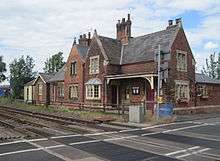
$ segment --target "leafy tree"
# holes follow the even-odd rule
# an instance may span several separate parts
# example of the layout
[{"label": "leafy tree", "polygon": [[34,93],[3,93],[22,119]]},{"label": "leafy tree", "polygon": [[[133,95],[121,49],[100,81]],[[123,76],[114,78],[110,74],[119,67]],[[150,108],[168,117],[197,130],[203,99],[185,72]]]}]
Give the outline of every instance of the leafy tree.
[{"label": "leafy tree", "polygon": [[6,63],[2,61],[4,60],[2,58],[4,57],[0,56],[0,83],[4,81],[6,78],[7,77],[3,74],[6,72]]},{"label": "leafy tree", "polygon": [[217,66],[217,71],[216,69],[217,73],[217,79],[220,79],[220,52],[218,55]]},{"label": "leafy tree", "polygon": [[218,63],[215,59],[215,52],[213,55],[212,53],[209,57],[209,59],[206,59],[206,64],[205,68],[203,65],[203,68],[202,73],[207,75],[212,78],[217,78],[217,69]]},{"label": "leafy tree", "polygon": [[54,73],[58,71],[58,70],[62,68],[65,63],[63,60],[64,58],[63,59],[63,54],[62,52],[58,52],[58,53],[54,55],[50,58],[46,60],[44,69],[45,73]]},{"label": "leafy tree", "polygon": [[33,73],[34,62],[32,57],[28,56],[26,56],[26,59],[23,55],[22,57],[17,60],[18,59],[14,59],[12,63],[9,65],[10,71],[10,82],[12,90],[12,96],[15,98],[19,98],[19,99],[23,98],[23,89],[25,84],[33,79],[36,73],[34,71]]}]

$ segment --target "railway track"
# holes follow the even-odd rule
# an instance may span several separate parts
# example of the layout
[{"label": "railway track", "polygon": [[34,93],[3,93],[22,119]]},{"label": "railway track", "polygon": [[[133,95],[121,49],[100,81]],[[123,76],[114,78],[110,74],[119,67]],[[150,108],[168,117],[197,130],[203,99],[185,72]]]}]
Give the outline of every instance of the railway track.
[{"label": "railway track", "polygon": [[[87,129],[89,128],[94,129],[101,131],[110,131],[115,130],[115,129],[103,126],[99,122],[83,120],[70,117],[57,116],[57,115],[41,113],[39,112],[33,112],[28,110],[20,109],[12,107],[0,106],[0,121],[3,121],[2,123],[0,122],[0,125],[2,125],[6,128],[11,129],[18,133],[23,135],[20,137],[29,138],[36,138],[53,136],[67,134],[85,133],[91,132]],[[5,119],[3,120],[1,118],[1,117]],[[86,128],[82,128],[82,126],[84,127]]]},{"label": "railway track", "polygon": [[7,107],[1,106],[0,107],[1,110],[13,112],[19,114],[33,117],[42,119],[55,122],[66,124],[78,124],[83,125],[81,124],[88,125],[94,125],[98,123],[99,122],[85,120],[73,118],[71,117],[65,117],[49,114],[42,113],[36,112],[34,112],[26,110],[10,107]]}]

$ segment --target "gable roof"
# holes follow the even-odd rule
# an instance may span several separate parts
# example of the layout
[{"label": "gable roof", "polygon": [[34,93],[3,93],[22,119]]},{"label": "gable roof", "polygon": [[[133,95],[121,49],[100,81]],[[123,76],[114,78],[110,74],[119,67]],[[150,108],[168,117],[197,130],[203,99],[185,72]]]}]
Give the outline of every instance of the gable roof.
[{"label": "gable roof", "polygon": [[115,39],[102,36],[98,36],[100,41],[101,41],[103,47],[110,63],[111,64],[120,64],[121,52],[121,43],[117,40]]},{"label": "gable roof", "polygon": [[65,65],[60,69],[59,70],[59,71],[55,73],[53,77],[52,77],[47,81],[51,82],[62,81],[64,81],[65,69]]},{"label": "gable roof", "polygon": [[25,84],[24,86],[30,86],[34,85],[36,79],[34,79],[30,81]]},{"label": "gable roof", "polygon": [[155,53],[157,52],[158,46],[160,44],[161,51],[165,52],[165,53],[169,52],[170,49],[174,41],[179,30],[179,27],[177,26],[173,26],[173,27],[157,32],[133,38],[130,39],[127,45],[124,45],[123,53],[122,57],[121,64],[135,63],[136,62],[147,61],[154,60]]},{"label": "gable roof", "polygon": [[160,31],[142,36],[137,37],[133,38],[130,38],[128,44],[124,45],[123,45],[116,39],[106,37],[102,36],[97,36],[101,43],[101,47],[103,48],[106,55],[110,64],[115,64],[120,65],[139,62],[144,61],[149,61],[154,60],[155,54],[156,53],[158,49],[158,45],[160,44],[161,51],[165,52],[165,53],[169,52],[172,45],[176,37],[179,30],[179,28],[176,24],[175,26],[168,28],[165,30]]},{"label": "gable roof", "polygon": [[220,80],[215,79],[211,78],[208,76],[204,74],[196,73],[195,76],[196,83],[205,83],[216,84],[220,84]]},{"label": "gable roof", "polygon": [[85,60],[87,53],[87,52],[89,48],[90,47],[86,46],[77,44],[75,45],[81,58],[83,59],[81,60]]},{"label": "gable roof", "polygon": [[45,84],[49,82],[49,81],[54,75],[54,74],[40,73],[39,73],[37,78],[35,79],[33,84],[35,84],[39,77],[40,78],[42,79],[42,80]]}]

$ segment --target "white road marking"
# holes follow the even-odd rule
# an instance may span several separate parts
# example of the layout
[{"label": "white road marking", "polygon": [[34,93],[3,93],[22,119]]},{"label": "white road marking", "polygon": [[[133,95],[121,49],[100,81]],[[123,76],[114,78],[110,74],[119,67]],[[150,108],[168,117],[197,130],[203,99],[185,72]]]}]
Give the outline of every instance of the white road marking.
[{"label": "white road marking", "polygon": [[125,132],[138,131],[143,129],[139,128],[136,128],[134,129],[127,129],[119,131],[117,132],[121,133]]},{"label": "white road marking", "polygon": [[55,139],[64,138],[72,137],[83,136],[80,134],[75,134],[73,135],[64,135],[51,137],[51,139]]},{"label": "white road marking", "polygon": [[143,134],[141,134],[141,136],[145,136],[157,134],[162,133],[164,131],[160,132],[155,132]]},{"label": "white road marking", "polygon": [[34,149],[30,149],[17,151],[9,152],[0,154],[0,156],[2,156],[14,154],[23,153],[27,152],[36,151],[43,150],[43,148],[36,148]]},{"label": "white road marking", "polygon": [[207,148],[203,149],[189,153],[182,155],[176,157],[177,159],[189,156],[195,154],[202,153],[202,152],[210,150],[210,148]]},{"label": "white road marking", "polygon": [[112,134],[119,133],[117,131],[114,131],[110,132],[105,132],[97,133],[85,134],[82,136],[94,136],[103,135]]},{"label": "white road marking", "polygon": [[91,143],[100,142],[102,140],[92,140],[88,141],[78,142],[73,143],[69,143],[69,145],[75,145],[84,144]]},{"label": "white road marking", "polygon": [[[31,139],[26,141],[32,142],[41,141],[45,141],[49,139],[47,138],[42,138],[38,139]],[[24,141],[25,141],[25,140],[24,139]]]},{"label": "white road marking", "polygon": [[175,155],[176,154],[186,152],[189,150],[194,150],[200,148],[200,146],[195,146],[193,147],[181,150],[175,151],[170,153],[164,154],[167,156]]},{"label": "white road marking", "polygon": [[183,130],[192,128],[204,126],[209,126],[206,124],[199,124],[201,125],[196,125],[190,126],[179,128],[168,130],[163,131],[162,133],[166,133],[170,132]]},{"label": "white road marking", "polygon": [[138,137],[138,135],[134,135],[130,136],[122,137],[117,137],[113,138],[103,139],[103,141],[108,141],[121,140],[125,139],[134,138]]},{"label": "white road marking", "polygon": [[[25,140],[19,140],[11,142],[0,143],[0,147],[2,145],[7,145],[19,143],[23,143],[27,141]],[[33,142],[37,141],[41,141],[48,140],[48,138],[42,138],[38,139],[33,139],[27,140]]]},{"label": "white road marking", "polygon": [[60,145],[50,146],[44,148],[46,149],[50,149],[62,147],[65,147],[67,145],[61,144]]}]

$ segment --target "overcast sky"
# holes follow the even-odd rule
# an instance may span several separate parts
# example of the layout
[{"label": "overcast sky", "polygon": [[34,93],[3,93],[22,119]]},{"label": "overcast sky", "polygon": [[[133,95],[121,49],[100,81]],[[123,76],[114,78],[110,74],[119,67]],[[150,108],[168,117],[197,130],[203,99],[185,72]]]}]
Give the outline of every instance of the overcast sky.
[{"label": "overcast sky", "polygon": [[220,0],[133,0],[1,0],[0,7],[0,55],[3,55],[4,60],[8,65],[13,59],[18,58],[22,55],[31,55],[35,61],[35,70],[40,72],[44,66],[44,61],[51,55],[60,51],[64,52],[65,61],[66,60],[72,45],[74,37],[79,37],[79,35],[97,29],[98,34],[115,38],[115,34],[116,30],[115,25],[118,19],[123,17],[127,17],[127,13],[131,13],[132,27],[132,35],[133,37],[161,30],[166,28],[168,20],[182,17],[183,21],[183,25],[188,39],[197,62],[197,69],[200,70],[209,54],[220,51]]}]

